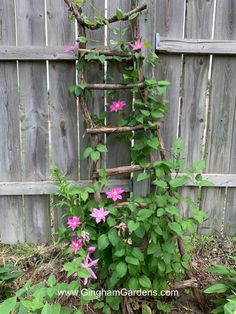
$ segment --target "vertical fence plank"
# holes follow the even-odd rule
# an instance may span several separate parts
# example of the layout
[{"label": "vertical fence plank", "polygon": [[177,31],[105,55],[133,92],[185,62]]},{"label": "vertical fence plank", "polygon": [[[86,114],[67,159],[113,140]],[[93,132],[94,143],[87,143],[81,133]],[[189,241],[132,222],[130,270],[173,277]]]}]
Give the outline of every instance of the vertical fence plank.
[{"label": "vertical fence plank", "polygon": [[[61,171],[67,175],[68,179],[74,180],[78,180],[78,144],[77,111],[77,105],[75,99],[71,97],[69,97],[68,90],[71,85],[75,85],[76,74],[75,67],[75,62],[67,62],[49,61],[49,101],[51,130],[51,147],[52,167],[58,167]],[[75,43],[75,23],[69,19],[68,9],[63,0],[47,0],[47,14],[48,46],[69,46]],[[54,207],[54,227],[56,232],[61,224],[62,217],[66,209],[62,209],[61,207]],[[55,202],[59,199],[55,198]]]},{"label": "vertical fence plank", "polygon": [[[204,134],[206,119],[206,94],[208,86],[209,60],[210,61],[209,57],[195,56],[185,56],[184,59],[183,86],[183,96],[180,111],[180,137],[183,138],[184,146],[184,150],[183,154],[187,159],[187,166],[191,166],[195,162],[202,159]],[[195,39],[211,39],[212,30],[214,5],[214,0],[206,1],[196,0],[191,0],[187,2],[186,15],[186,32],[185,37]],[[189,188],[191,187],[182,189],[183,196],[187,197],[191,197],[194,201],[198,202],[198,188]],[[188,205],[184,204],[182,206],[183,215],[188,216],[191,209]]]},{"label": "vertical fence plank", "polygon": [[[236,71],[236,58],[235,57],[214,57],[212,82],[211,107],[209,122],[209,134],[208,163],[211,165],[210,170],[216,173],[232,174],[236,174],[236,133],[235,129],[236,125],[236,79],[235,75]],[[236,27],[235,20],[236,10],[235,1],[231,0],[217,1],[216,20],[215,39],[219,39],[236,40]],[[226,235],[236,235],[236,188],[228,188],[226,192],[226,201],[224,195],[218,199],[218,204],[222,212],[224,207],[222,205],[225,199],[224,225],[223,230]],[[226,189],[220,189],[224,191]]]},{"label": "vertical fence plank", "polygon": [[[179,135],[179,114],[180,108],[179,108],[181,93],[181,80],[183,68],[182,61],[182,56],[176,55],[159,55],[159,64],[155,70],[155,77],[159,80],[168,80],[172,84],[168,87],[166,95],[168,112],[165,116],[162,127],[163,138],[167,152],[167,156],[171,159],[171,149],[173,140]],[[155,31],[159,33],[161,37],[176,38],[182,39],[184,35],[185,22],[186,0],[177,1],[179,0],[172,1],[158,0],[153,3],[153,11],[156,10]],[[181,202],[179,206],[184,215],[185,204]],[[149,28],[153,29],[152,24]]]},{"label": "vertical fence plank", "polygon": [[[49,174],[49,152],[48,129],[48,110],[47,91],[46,62],[27,62],[19,62],[20,101],[22,108],[22,138],[23,178],[27,181],[39,181],[47,179]],[[17,30],[18,42],[19,46],[45,46],[45,12],[44,1],[32,0],[22,0],[16,2]],[[26,227],[25,234],[27,242],[46,242],[50,240],[51,229],[50,222],[50,209],[49,211],[50,200],[49,196],[24,196],[25,223]]]},{"label": "vertical fence plank", "polygon": [[[130,165],[131,160],[130,155],[130,142],[116,141],[116,135],[112,134],[107,136],[107,145],[108,149],[107,158],[106,162],[107,168],[111,168],[121,166]],[[108,95],[107,99],[108,111],[112,101],[121,100],[126,101],[127,105],[121,112],[114,112],[108,113],[107,123],[111,125],[116,125],[118,120],[127,116],[132,108],[132,93],[128,91],[121,90],[116,92],[114,99],[113,99]],[[123,62],[122,63],[112,62],[108,63],[107,77],[107,81],[111,83],[118,83],[123,81],[123,73],[128,64]],[[108,1],[108,16],[111,16],[115,14],[117,8],[121,8],[125,13],[131,9],[131,1],[121,0],[115,0],[113,1]],[[129,22],[116,22],[118,23],[113,23],[111,27],[117,27],[121,29],[128,28],[128,30],[124,38],[126,40],[131,41],[130,26]],[[108,32],[108,41],[113,38],[115,38],[110,29]],[[116,178],[128,178],[131,176],[128,174],[123,174],[125,175],[116,176]]]},{"label": "vertical fence plank", "polygon": [[[171,84],[167,91],[166,97],[168,101],[167,108],[168,106],[169,111],[166,115],[162,127],[163,137],[168,156],[170,156],[170,152],[173,140],[177,137],[178,126],[180,87],[180,82],[182,71],[181,56],[176,56],[160,55],[159,57],[160,63],[155,70],[155,77],[159,80],[168,80]],[[185,19],[185,0],[174,0],[172,1],[158,0],[153,2],[151,10],[156,10],[156,15],[155,28],[150,22],[149,27],[156,32],[160,34],[161,37],[176,38],[183,38]],[[155,34],[151,35],[154,37]]]},{"label": "vertical fence plank", "polygon": [[[80,178],[81,180],[90,178],[90,163],[88,159],[84,160],[82,156],[84,151],[88,145],[90,147],[90,136],[85,134],[84,121],[81,111],[79,111],[79,117],[80,151]],[[94,62],[86,65],[85,71],[86,81],[88,83],[104,83],[104,66],[100,63]],[[92,98],[88,105],[91,114],[99,116],[104,110],[104,91],[100,90],[93,90],[92,93]],[[94,16],[105,16],[105,1],[101,0],[92,0],[85,6],[84,11],[87,16],[92,20],[94,20]],[[104,38],[105,34],[104,27],[100,29],[92,31],[86,31],[86,35],[89,40],[88,45],[93,47],[100,46],[104,44]],[[99,142],[102,143],[104,142],[104,136],[99,136]],[[102,156],[101,161],[101,167],[105,166],[104,165],[104,156]]]},{"label": "vertical fence plank", "polygon": [[[206,156],[207,166],[206,171],[209,173],[228,173],[234,169],[230,167],[230,158],[232,147],[232,137],[234,133],[233,122],[235,118],[235,79],[234,75],[236,67],[236,60],[232,57],[213,57],[213,65],[210,100],[209,123],[208,121],[207,135]],[[208,219],[206,223],[207,229],[202,231],[207,234],[211,234],[222,231],[224,215],[225,200],[226,192],[225,188],[209,188],[203,190],[202,199],[202,209],[208,213]],[[233,21],[235,12],[235,8],[234,1],[228,0],[224,1],[217,1],[216,14],[215,39],[236,39],[236,29]],[[229,189],[229,196],[226,204],[227,208],[225,218],[226,233],[235,233],[233,221],[233,212],[235,211],[235,205],[233,205],[233,198],[230,194],[233,190]]]},{"label": "vertical fence plank", "polygon": [[[20,127],[19,102],[17,80],[17,71],[16,62],[0,62],[0,132],[1,136],[0,145],[0,181],[21,181],[21,167],[20,144]],[[3,243],[9,243],[24,242],[24,236],[23,202],[21,196],[2,196],[0,199],[0,238]],[[16,45],[15,16],[14,0],[2,0],[0,3],[0,45]]]}]

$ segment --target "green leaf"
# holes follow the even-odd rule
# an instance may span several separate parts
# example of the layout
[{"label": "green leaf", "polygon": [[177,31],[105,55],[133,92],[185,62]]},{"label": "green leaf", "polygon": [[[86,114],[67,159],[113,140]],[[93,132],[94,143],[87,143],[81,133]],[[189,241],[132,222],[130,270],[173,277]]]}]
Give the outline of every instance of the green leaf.
[{"label": "green leaf", "polygon": [[103,250],[107,248],[109,244],[110,243],[108,238],[106,234],[102,234],[98,239],[98,246],[99,250]]},{"label": "green leaf", "polygon": [[128,264],[134,265],[138,266],[139,264],[139,259],[136,258],[131,256],[126,256],[125,259]]},{"label": "green leaf", "polygon": [[100,159],[100,152],[98,151],[92,151],[90,155],[92,160],[96,162],[97,161]]},{"label": "green leaf", "polygon": [[47,303],[46,303],[43,308],[41,314],[60,314],[61,309],[61,305],[59,304],[51,304],[51,305]]},{"label": "green leaf", "polygon": [[172,153],[175,155],[179,155],[182,150],[184,145],[183,146],[183,142],[182,138],[178,138],[174,140],[172,146]]},{"label": "green leaf", "polygon": [[108,236],[110,243],[114,246],[116,246],[120,240],[120,237],[118,235],[116,230],[112,229],[111,229],[108,234]]},{"label": "green leaf", "polygon": [[116,15],[118,19],[118,20],[122,20],[124,16],[124,12],[119,8],[117,8],[116,11]]},{"label": "green leaf", "polygon": [[153,243],[150,243],[147,250],[147,255],[151,255],[157,252],[160,248],[157,244]]},{"label": "green leaf", "polygon": [[55,286],[57,282],[56,277],[54,275],[50,275],[47,281],[48,286],[51,287]]},{"label": "green leaf", "polygon": [[104,309],[103,307],[103,312],[101,313],[106,314],[112,314],[112,312],[108,304],[105,304]]},{"label": "green leaf", "polygon": [[179,223],[175,222],[170,222],[172,223],[168,223],[169,228],[176,234],[181,237],[183,233],[182,230],[181,225]]},{"label": "green leaf", "polygon": [[119,309],[121,301],[121,297],[117,296],[107,296],[106,299],[107,305],[108,303],[110,307],[115,311],[119,311]]},{"label": "green leaf", "polygon": [[82,267],[78,270],[77,269],[77,273],[80,278],[90,278],[91,276],[87,269]]},{"label": "green leaf", "polygon": [[119,262],[116,267],[116,271],[118,278],[123,278],[127,273],[127,264],[124,262]]},{"label": "green leaf", "polygon": [[131,221],[128,222],[128,228],[131,233],[136,230],[139,226],[140,225],[139,222],[135,222],[131,220]]},{"label": "green leaf", "polygon": [[157,186],[163,189],[167,188],[167,183],[166,182],[162,180],[157,180],[157,179],[152,182],[152,183]]},{"label": "green leaf", "polygon": [[150,115],[150,111],[146,110],[140,110],[140,111],[144,116],[149,117]]},{"label": "green leaf", "polygon": [[153,211],[148,209],[142,209],[140,210],[139,210],[137,215],[138,219],[138,220],[143,221],[144,221],[148,218],[153,214]]},{"label": "green leaf", "polygon": [[170,82],[168,81],[160,80],[159,82],[158,80],[158,85],[161,86],[169,86],[170,84]]},{"label": "green leaf", "polygon": [[92,147],[88,147],[84,150],[83,155],[83,157],[84,159],[89,157],[93,151]]},{"label": "green leaf", "polygon": [[133,13],[133,14],[129,16],[129,19],[130,21],[136,18],[137,18],[137,17],[139,14],[139,12],[137,12]]},{"label": "green leaf", "polygon": [[133,248],[132,251],[132,255],[137,258],[140,260],[138,261],[144,261],[144,253],[142,253],[142,251],[138,248]]},{"label": "green leaf", "polygon": [[172,215],[178,215],[179,213],[179,209],[177,207],[173,206],[167,206],[166,208],[166,212]]},{"label": "green leaf", "polygon": [[206,269],[206,271],[216,275],[222,276],[226,276],[231,274],[231,272],[230,268],[229,268],[224,265],[222,265],[218,264],[220,265],[215,265],[211,267]]},{"label": "green leaf", "polygon": [[180,176],[176,178],[169,181],[170,185],[174,188],[180,187],[185,185],[189,179],[187,176]]},{"label": "green leaf", "polygon": [[143,42],[144,46],[148,49],[152,49],[152,45],[150,44],[145,40],[143,40]]},{"label": "green leaf", "polygon": [[142,314],[152,314],[152,310],[151,309],[147,304],[143,304],[142,307]]},{"label": "green leaf", "polygon": [[158,208],[157,212],[156,213],[157,217],[161,217],[161,216],[165,215],[165,210],[162,208]]},{"label": "green leaf", "polygon": [[86,191],[82,191],[80,195],[82,199],[84,202],[88,199],[89,195],[87,191],[85,190]]},{"label": "green leaf", "polygon": [[109,227],[112,227],[116,225],[116,220],[110,216],[108,216],[107,221],[107,225],[108,223]]},{"label": "green leaf", "polygon": [[16,297],[13,297],[9,298],[0,304],[0,313],[9,314],[10,314],[15,307],[17,303],[17,299]]},{"label": "green leaf", "polygon": [[171,304],[165,303],[159,300],[158,300],[156,304],[157,304],[157,309],[163,312],[167,313],[171,312]]},{"label": "green leaf", "polygon": [[147,145],[152,148],[155,149],[157,149],[159,146],[159,140],[155,137],[153,137],[147,141]]},{"label": "green leaf", "polygon": [[102,309],[104,306],[104,302],[98,302],[93,305],[93,309]]},{"label": "green leaf", "polygon": [[142,181],[148,179],[150,176],[151,175],[145,172],[142,173],[140,173],[137,178],[138,183],[140,181]]},{"label": "green leaf", "polygon": [[96,148],[96,150],[102,153],[108,152],[106,145],[100,144],[98,144]]},{"label": "green leaf", "polygon": [[76,86],[70,86],[68,90],[69,96],[72,96],[70,97],[75,96],[75,92]]},{"label": "green leaf", "polygon": [[222,283],[216,283],[214,284],[213,284],[209,287],[205,289],[204,288],[204,293],[211,294],[219,293],[223,293],[227,291],[229,289],[228,286]]},{"label": "green leaf", "polygon": [[204,170],[205,166],[205,162],[204,160],[200,160],[196,162],[194,163],[193,163],[192,167],[195,171],[199,172],[197,171],[201,171]]},{"label": "green leaf", "polygon": [[139,286],[139,282],[137,278],[131,278],[129,281],[128,286],[131,291],[135,291],[138,290]]},{"label": "green leaf", "polygon": [[78,39],[79,42],[82,43],[87,43],[87,38],[83,36],[79,36]]},{"label": "green leaf", "polygon": [[118,248],[114,255],[117,257],[120,257],[125,255],[125,249],[123,248],[119,249]]},{"label": "green leaf", "polygon": [[140,277],[139,280],[140,285],[144,288],[151,288],[151,280],[146,276],[144,275]]},{"label": "green leaf", "polygon": [[164,113],[163,112],[159,110],[154,110],[156,111],[152,111],[151,114],[154,118],[159,119],[163,118],[164,117]]},{"label": "green leaf", "polygon": [[106,59],[105,55],[100,55],[99,54],[98,59],[103,65],[105,63]]}]

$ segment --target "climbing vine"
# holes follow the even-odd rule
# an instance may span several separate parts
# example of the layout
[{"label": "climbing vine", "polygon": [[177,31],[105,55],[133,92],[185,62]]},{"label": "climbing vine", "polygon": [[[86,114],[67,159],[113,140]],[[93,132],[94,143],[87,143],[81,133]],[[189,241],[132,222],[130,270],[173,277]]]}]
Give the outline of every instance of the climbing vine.
[{"label": "climbing vine", "polygon": [[[185,168],[185,159],[181,157],[182,143],[181,139],[175,140],[171,154],[168,159],[161,133],[160,121],[168,110],[162,101],[170,82],[161,81],[145,76],[142,69],[146,63],[154,67],[157,65],[158,58],[148,43],[140,36],[139,15],[147,9],[147,5],[137,6],[127,14],[118,8],[112,18],[98,18],[91,22],[82,11],[81,1],[66,1],[73,16],[77,21],[80,35],[77,44],[65,50],[78,53],[78,84],[69,88],[70,95],[79,98],[79,103],[84,117],[86,132],[90,135],[91,143],[83,153],[83,157],[91,160],[91,172],[92,186],[84,189],[69,185],[57,172],[59,186],[58,195],[62,198],[60,205],[69,209],[67,227],[63,227],[60,232],[60,239],[68,241],[70,250],[75,254],[75,259],[64,266],[69,276],[74,275],[83,279],[83,284],[90,289],[120,289],[125,288],[131,291],[146,290],[155,290],[158,294],[169,287],[173,281],[179,281],[186,277],[193,278],[189,269],[190,257],[184,250],[183,240],[186,233],[194,233],[197,225],[203,222],[205,216],[191,199],[184,199],[180,189],[191,179],[198,187],[206,184],[199,173],[204,169],[204,162],[200,161],[189,167]],[[106,145],[99,142],[99,134],[109,134],[118,133],[117,137],[131,142],[131,165],[109,169],[101,169],[101,156],[108,151]],[[85,80],[84,70],[89,62],[100,62],[103,66],[107,61],[120,63],[124,62],[127,66],[123,73],[123,81],[110,84],[88,84]],[[115,186],[102,195],[101,190],[105,185],[109,186],[108,178],[117,174],[138,172],[137,181],[149,180],[152,192],[144,197],[131,194],[125,201],[123,187]],[[109,41],[109,50],[87,49],[86,29],[95,30],[105,25],[113,32],[114,38]],[[124,297],[110,296],[100,298],[93,308],[101,308],[104,313],[121,310],[124,314],[130,312],[132,302]],[[89,101],[93,97],[92,90],[107,90],[112,100],[106,111],[97,116],[91,115],[89,111]],[[105,124],[107,112],[118,115],[127,105],[126,99],[117,99],[116,90],[127,89],[133,94],[132,109],[127,118],[119,118],[116,125]],[[125,28],[111,27],[112,22],[129,20],[133,27],[133,39],[129,43],[123,39],[126,32]],[[185,201],[192,208],[192,217],[181,218],[179,204]],[[141,308],[153,309],[153,301],[147,302],[144,297],[141,301]],[[158,299],[155,302],[158,309],[168,311],[169,307]],[[198,289],[193,289],[197,302],[202,303]],[[153,151],[161,157],[157,161],[151,158]],[[143,53],[144,48],[151,51],[146,57]],[[90,193],[95,195],[94,199],[89,198]]]},{"label": "climbing vine", "polygon": [[[76,44],[65,48],[65,52],[71,52],[77,55],[78,84],[69,88],[70,95],[79,99],[79,103],[84,119],[85,132],[90,135],[90,144],[83,153],[83,158],[90,160],[90,175],[92,184],[84,189],[68,182],[58,168],[54,172],[58,185],[59,206],[67,209],[64,226],[59,230],[59,241],[66,244],[65,254],[68,260],[64,266],[69,282],[63,286],[56,283],[55,277],[51,276],[45,286],[33,287],[32,291],[38,291],[30,294],[30,282],[27,289],[20,292],[14,303],[15,308],[41,309],[56,313],[61,313],[56,304],[50,305],[57,297],[58,289],[79,290],[86,287],[87,294],[80,296],[80,308],[75,310],[67,308],[67,313],[84,313],[86,304],[92,302],[93,310],[100,310],[107,314],[113,312],[132,313],[140,308],[144,313],[155,313],[157,309],[168,313],[171,308],[158,297],[162,290],[178,287],[191,287],[198,302],[202,305],[201,295],[196,287],[196,282],[190,270],[190,256],[185,253],[184,246],[185,233],[194,234],[197,225],[202,223],[205,216],[191,199],[182,197],[181,188],[191,180],[199,187],[209,183],[202,179],[200,174],[204,167],[204,161],[197,162],[191,167],[185,167],[185,159],[181,157],[182,143],[181,139],[175,140],[168,158],[161,132],[160,122],[168,111],[163,100],[166,90],[170,83],[166,81],[159,81],[146,76],[143,72],[144,65],[156,66],[158,59],[151,46],[140,36],[139,15],[147,10],[147,5],[139,5],[134,0],[135,7],[127,13],[118,8],[115,15],[109,18],[99,17],[92,21],[86,16],[82,9],[86,1],[80,0],[65,0],[73,18],[77,20],[79,36]],[[99,134],[111,134],[116,133],[119,140],[123,139],[131,142],[131,165],[109,169],[101,168],[101,156],[109,151],[105,144],[99,142]],[[97,84],[87,83],[85,79],[85,70],[88,63],[95,62],[104,65],[107,61],[127,64],[121,82]],[[142,197],[131,193],[129,197],[125,197],[125,189],[121,186],[109,186],[109,177],[125,173],[133,174],[138,171],[137,181],[149,180],[151,193]],[[114,33],[114,38],[110,40],[108,49],[90,49],[85,46],[87,42],[86,29],[94,30],[105,26]],[[93,96],[92,90],[107,90],[111,99],[107,109],[98,116],[92,115],[89,111],[89,103]],[[117,98],[116,90],[127,89],[132,93],[132,109],[125,119],[119,115],[128,104],[128,100]],[[112,27],[113,22],[129,20],[132,24],[133,38],[130,42],[123,40],[127,29]],[[179,203],[187,202],[193,213],[190,217],[181,217]],[[108,112],[119,117],[116,125],[106,124],[106,117]],[[112,295],[112,290],[124,291],[128,293]],[[143,53],[144,47],[151,51],[146,57]],[[103,289],[111,294],[94,293]],[[153,160],[152,153],[159,157]],[[28,297],[28,301],[20,300]],[[134,295],[139,296],[138,302]],[[101,193],[106,186],[106,192]],[[145,296],[152,296],[148,300]],[[187,277],[188,281],[183,281]]]}]

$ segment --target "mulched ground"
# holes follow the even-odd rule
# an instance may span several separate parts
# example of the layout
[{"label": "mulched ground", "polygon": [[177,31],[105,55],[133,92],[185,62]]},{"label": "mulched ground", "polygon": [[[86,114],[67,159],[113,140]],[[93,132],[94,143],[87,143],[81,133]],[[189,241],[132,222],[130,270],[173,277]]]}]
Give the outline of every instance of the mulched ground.
[{"label": "mulched ground", "polygon": [[[44,245],[7,245],[0,244],[0,264],[12,263],[19,266],[25,272],[24,276],[16,280],[13,287],[15,291],[22,287],[27,280],[31,278],[35,284],[47,279],[50,274],[54,273],[58,280],[62,282],[66,280],[66,275],[62,268],[62,266],[65,261],[61,248],[55,245],[46,246]],[[192,257],[193,272],[198,281],[201,288],[205,287],[210,283],[217,278],[206,272],[205,269],[212,265],[222,263],[228,265],[234,265],[235,262],[229,257],[236,254],[236,238],[228,238],[221,236],[214,237],[198,236],[191,240],[191,244],[187,244],[187,249]],[[205,297],[205,308],[203,311],[199,309],[193,296],[190,289],[179,290],[179,296],[177,297],[164,299],[162,300],[172,304],[173,308],[171,314],[186,314],[190,313],[199,314],[209,314],[213,306],[209,299],[209,296]],[[68,304],[73,304],[79,300],[75,300],[66,298],[59,301],[64,305]],[[88,313],[96,313],[88,308],[88,309]]]}]

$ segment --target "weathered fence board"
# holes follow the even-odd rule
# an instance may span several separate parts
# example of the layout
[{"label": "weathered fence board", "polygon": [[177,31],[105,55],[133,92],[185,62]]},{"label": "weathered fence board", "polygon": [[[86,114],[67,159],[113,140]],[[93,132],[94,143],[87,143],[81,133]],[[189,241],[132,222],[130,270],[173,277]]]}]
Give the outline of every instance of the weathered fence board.
[{"label": "weathered fence board", "polygon": [[[215,83],[212,79],[212,83],[219,87],[222,91],[218,99],[218,103],[212,101],[212,108],[211,112],[214,113],[213,104],[217,106],[217,110],[215,110],[218,114],[218,129],[215,135],[218,147],[218,143],[222,143],[221,151],[224,151],[224,156],[217,152],[222,163],[222,165],[217,169],[222,173],[229,173],[233,174],[236,173],[236,88],[235,90],[236,83],[236,79],[235,75],[236,71],[236,58],[231,57],[222,59],[215,57],[214,67],[216,66],[215,73]],[[231,0],[225,1],[218,1],[217,6],[216,22],[215,39],[223,39],[236,40],[236,26],[235,22],[236,10],[235,1]],[[236,215],[236,189],[227,189],[224,219],[224,233],[228,235],[236,235],[236,223],[235,219]],[[224,128],[221,133],[222,124]],[[220,61],[221,65],[217,65]],[[224,164],[227,167],[223,167]],[[223,159],[221,160],[221,155]]]},{"label": "weathered fence board", "polygon": [[[180,90],[182,69],[182,60],[181,56],[173,56],[173,57],[161,55],[160,57],[160,65],[155,70],[155,77],[161,80],[167,80],[171,82],[171,86],[168,88],[166,96],[168,100],[167,106],[169,110],[165,117],[162,130],[166,149],[169,157],[173,141],[178,135]],[[158,0],[153,2],[153,10],[156,10],[155,27],[150,26],[157,32],[162,36],[170,38],[183,38],[184,34],[186,4],[185,0],[175,1]],[[153,38],[156,36],[153,33]]]},{"label": "weathered fence board", "polygon": [[170,39],[165,37],[160,39],[160,43],[156,45],[156,49],[158,53],[177,54],[188,54],[207,55],[211,54],[218,55],[236,55],[236,42],[228,40],[220,40],[186,39]]},{"label": "weathered fence board", "polygon": [[[213,70],[212,75],[209,118],[207,133],[207,143],[206,156],[207,166],[206,171],[209,172],[228,174],[233,172],[233,168],[230,169],[230,162],[233,142],[235,144],[235,131],[234,127],[235,115],[235,80],[236,60],[232,57],[217,57],[213,56]],[[225,200],[227,192],[224,188],[212,188],[204,190],[202,201],[202,209],[207,211],[209,217],[206,223],[207,230],[205,230],[205,233],[221,232],[223,227]],[[215,39],[236,39],[236,28],[233,22],[233,18],[235,11],[234,1],[226,0],[225,2],[217,1],[215,31]],[[230,190],[226,204],[227,208],[225,218],[225,230],[226,234],[235,234],[235,223],[232,224],[232,218],[236,208],[233,195],[234,191]]]},{"label": "weathered fence board", "polygon": [[[30,181],[47,179],[49,174],[49,152],[48,129],[48,114],[47,91],[46,62],[19,62],[19,84],[22,121],[22,150],[23,176],[24,180]],[[18,45],[30,45],[45,46],[45,12],[44,1],[32,0],[23,0],[16,2],[17,31]],[[24,196],[25,238],[27,242],[46,242],[50,240],[51,229],[49,205],[50,201],[49,196]]]},{"label": "weathered fence board", "polygon": [[[187,162],[187,166],[191,166],[195,162],[202,159],[204,146],[204,134],[206,119],[206,111],[207,99],[206,94],[208,87],[208,78],[210,57],[201,56],[192,56],[184,55],[184,61],[183,84],[183,95],[180,112],[180,131],[179,135],[183,139],[184,147],[183,156],[186,157]],[[210,39],[212,34],[212,30],[214,7],[214,0],[207,1],[195,0],[197,1],[191,0],[187,2],[187,8],[185,32],[185,37],[197,39],[202,38]],[[198,188],[185,188],[181,191],[185,197],[190,197],[197,202],[199,192]],[[187,205],[182,205],[183,215],[187,217],[190,213],[191,207]]]},{"label": "weathered fence board", "polygon": [[[17,80],[17,68],[15,62],[0,62],[0,132],[1,136],[0,145],[0,181],[16,181],[21,180],[21,166],[20,143],[20,126],[19,103]],[[23,222],[24,218],[23,209],[23,203],[22,196],[13,196],[9,195],[0,197],[0,239],[5,243],[14,243],[18,241],[23,242],[24,240],[24,233]],[[15,17],[14,0],[4,0],[0,2],[0,45],[15,45],[16,43]]]},{"label": "weathered fence board", "polygon": [[[121,117],[126,118],[130,110],[132,110],[132,94],[128,91],[121,90],[116,92],[113,99],[107,92],[107,108],[108,112],[107,123],[111,125],[116,125],[119,118]],[[106,167],[109,168],[117,167],[121,166],[130,165],[131,158],[130,157],[130,142],[116,142],[116,134],[111,134],[107,136],[107,146],[108,150],[106,162]],[[127,63],[108,62],[107,77],[107,82],[112,83],[118,83],[123,81],[123,74],[126,67],[129,64]],[[112,1],[108,1],[107,13],[109,17],[115,14],[117,8],[121,8],[125,12],[130,10],[132,5],[131,1],[121,0],[116,0]],[[110,108],[110,105],[113,100],[125,100],[127,104],[124,108],[121,113],[109,112]],[[118,27],[119,29],[123,29],[128,28],[127,32],[124,37],[125,40],[130,41],[131,39],[131,33],[130,22],[122,22],[122,24],[119,22],[113,24],[112,27]],[[108,41],[114,38],[111,30],[108,30],[108,34],[107,39]],[[131,174],[122,174],[124,175],[115,176],[118,178],[129,178]]]},{"label": "weathered fence board", "polygon": [[[70,85],[75,85],[76,79],[75,62],[65,62],[49,61],[49,102],[51,141],[51,148],[52,168],[57,167],[68,176],[68,179],[74,180],[78,180],[78,139],[77,116],[77,105],[75,99],[69,96],[68,89]],[[71,46],[75,41],[75,24],[68,19],[68,10],[63,0],[56,1],[52,0],[47,1],[47,20],[48,42],[48,46]],[[56,232],[61,224],[62,217],[66,210],[60,207],[54,206],[54,227]],[[58,202],[58,198],[54,197],[54,203]],[[70,55],[74,55],[72,52]]]},{"label": "weathered fence board", "polygon": [[[89,178],[91,174],[89,173],[90,165],[88,159],[83,159],[83,153],[85,149],[90,143],[90,137],[86,133],[84,125],[84,120],[81,112],[79,108],[79,124],[80,138],[79,142],[80,152],[80,179],[85,180]],[[94,62],[87,64],[85,69],[86,82],[91,83],[104,83],[104,65],[98,62]],[[89,110],[91,114],[99,116],[101,112],[103,112],[105,107],[104,96],[105,92],[102,90],[92,90],[92,98],[89,104]],[[102,0],[92,0],[86,7],[84,11],[90,19],[94,19],[94,15],[105,16],[105,2]],[[92,45],[94,47],[100,46],[104,44],[104,40],[105,32],[104,28],[94,31],[86,31],[86,35],[90,40],[88,44]],[[102,155],[100,168],[104,166],[105,162],[104,154]],[[104,143],[104,135],[100,135],[99,138],[100,143]]]}]

